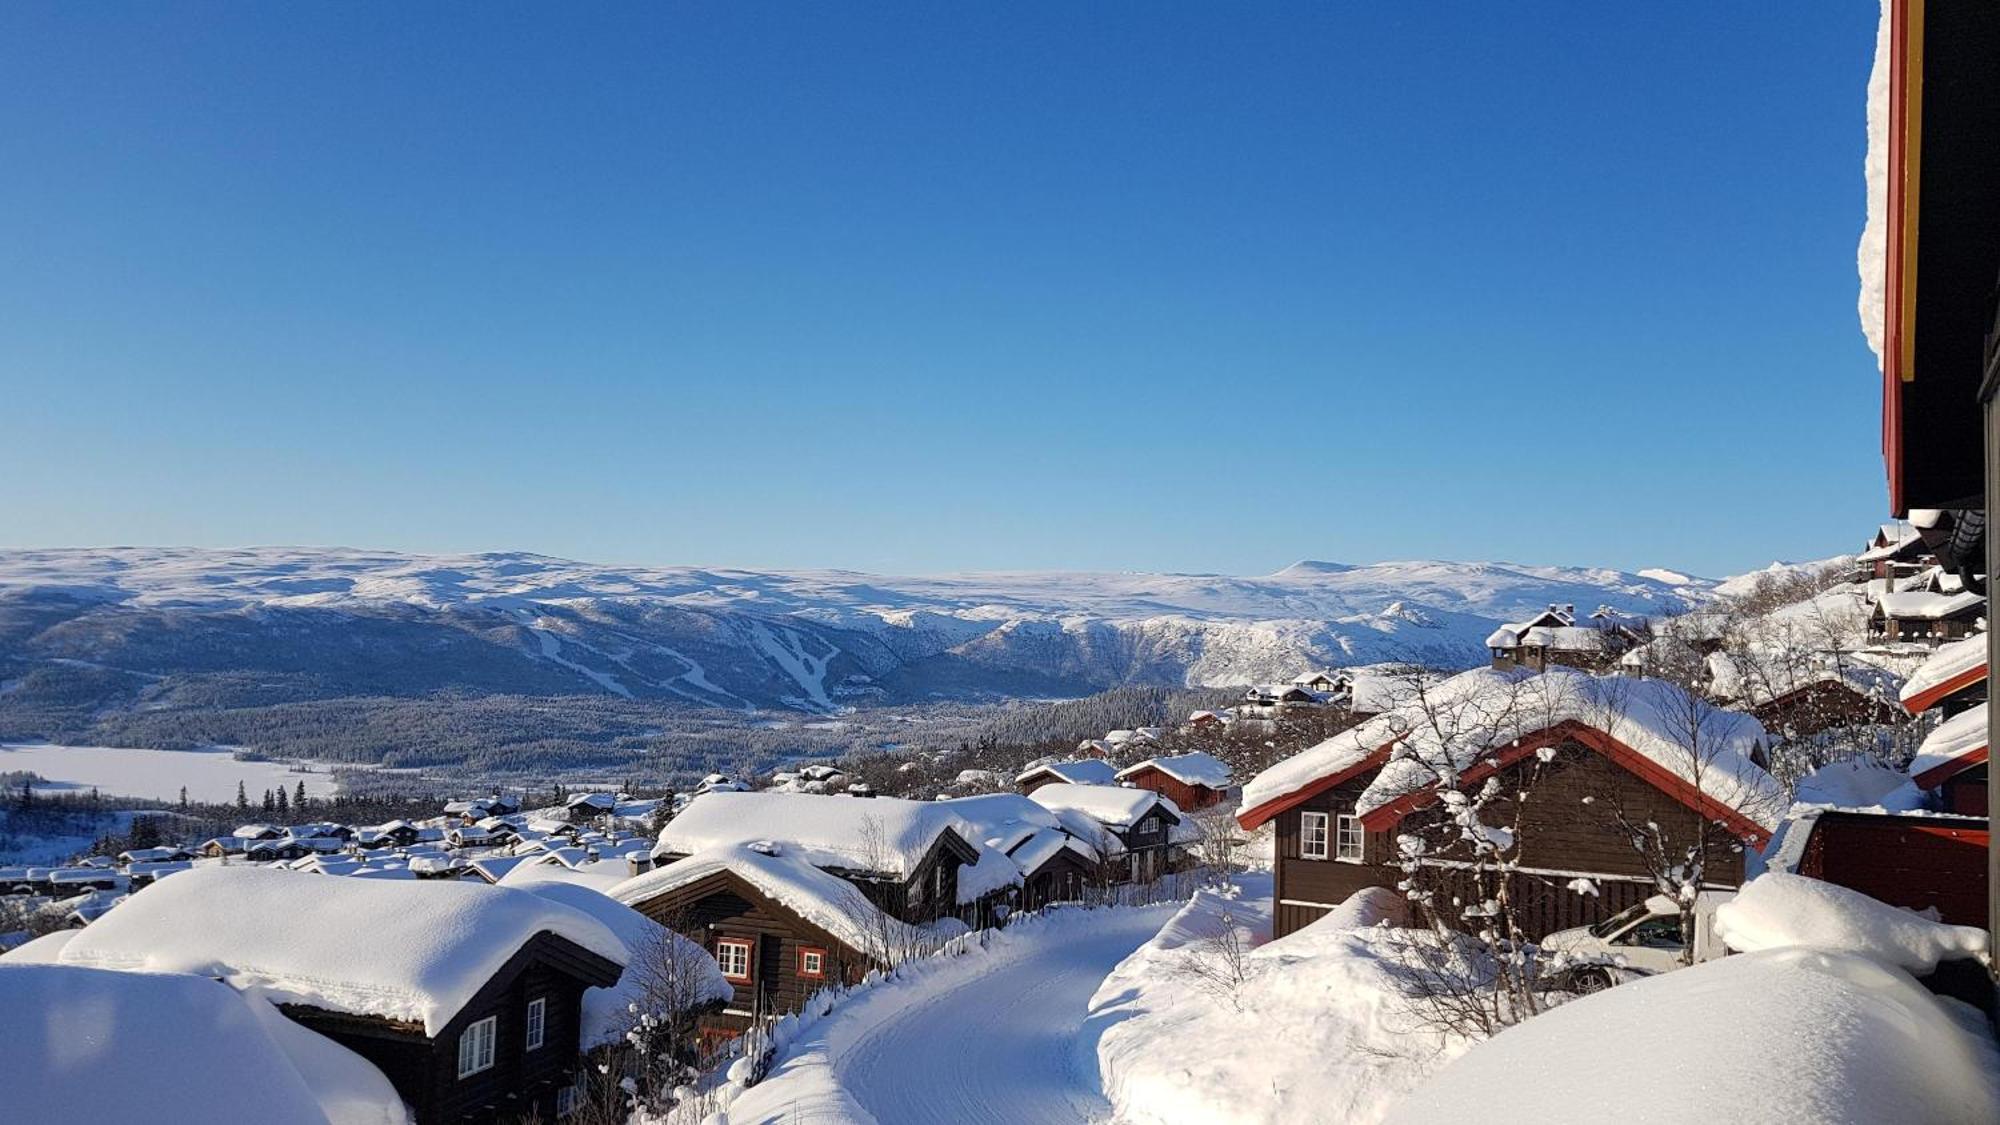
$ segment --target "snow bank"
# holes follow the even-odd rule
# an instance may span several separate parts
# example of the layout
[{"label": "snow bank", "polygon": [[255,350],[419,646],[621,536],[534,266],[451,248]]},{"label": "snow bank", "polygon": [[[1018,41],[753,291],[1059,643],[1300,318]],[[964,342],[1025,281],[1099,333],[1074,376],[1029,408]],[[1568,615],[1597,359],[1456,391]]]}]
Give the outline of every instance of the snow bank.
[{"label": "snow bank", "polygon": [[426,1035],[435,1035],[526,941],[546,930],[623,965],[626,949],[616,935],[589,914],[527,892],[462,882],[409,882],[320,877],[248,867],[198,868],[149,887],[80,932],[59,954],[63,964],[152,972],[181,972],[222,979],[240,989],[261,989],[276,1000],[424,1024]]},{"label": "snow bank", "polygon": [[547,881],[528,885],[526,891],[592,916],[618,937],[626,951],[626,970],[612,988],[588,988],[583,999],[581,1044],[586,1049],[615,1041],[630,1027],[633,1013],[645,1011],[650,982],[648,964],[691,965],[693,1004],[728,1001],[734,991],[707,950],[597,890],[565,881]]},{"label": "snow bank", "polygon": [[266,1003],[195,975],[114,972],[80,966],[0,963],[0,1102],[9,1121],[127,1122],[156,1121],[327,1123],[331,1125],[398,1125],[409,1120],[400,1099],[379,1070],[338,1045],[286,1020]]},{"label": "snow bank", "polygon": [[1987,950],[1987,936],[1982,929],[1936,922],[1838,885],[1790,873],[1768,872],[1742,887],[1734,898],[1718,907],[1715,920],[1716,935],[1735,951],[1750,952],[1792,947],[1857,954],[1922,975],[1932,972],[1940,961],[1975,956]]},{"label": "snow bank", "polygon": [[1106,1024],[1096,1051],[1106,1091],[1122,1120],[1140,1125],[1226,1125],[1230,1123],[1367,1123],[1381,1120],[1398,1097],[1464,1044],[1440,1041],[1408,1021],[1387,956],[1395,931],[1340,924],[1394,916],[1393,892],[1357,894],[1327,919],[1251,951],[1245,960],[1246,979],[1231,998],[1200,986],[1189,974],[1190,963],[1211,955],[1215,936],[1232,927],[1247,943],[1270,931],[1271,888],[1268,876],[1248,876],[1233,895],[1202,891],[1157,935],[1108,977],[1093,1002],[1093,1018]]},{"label": "snow bank", "polygon": [[767,840],[784,842],[791,852],[813,866],[880,873],[903,878],[916,868],[944,830],[952,830],[971,843],[976,833],[944,803],[914,801],[885,797],[873,798],[769,792],[711,792],[698,796],[662,830],[653,855],[691,855],[711,848]]},{"label": "snow bank", "polygon": [[1924,796],[1906,773],[1875,762],[1852,760],[1825,765],[1798,781],[1794,791],[1794,805],[1822,806],[1841,809],[1904,812],[1922,808]]},{"label": "snow bank", "polygon": [[1557,1125],[1625,1120],[1656,1125],[1715,1125],[1720,1122],[1754,1122],[1758,1125],[1989,1125],[2000,1118],[2000,1055],[1973,1009],[1934,997],[1905,974],[1859,956],[1794,948],[1744,954],[1637,981],[1555,1008],[1471,1049],[1398,1105],[1389,1120],[1407,1125],[1474,1120],[1490,1125]]}]

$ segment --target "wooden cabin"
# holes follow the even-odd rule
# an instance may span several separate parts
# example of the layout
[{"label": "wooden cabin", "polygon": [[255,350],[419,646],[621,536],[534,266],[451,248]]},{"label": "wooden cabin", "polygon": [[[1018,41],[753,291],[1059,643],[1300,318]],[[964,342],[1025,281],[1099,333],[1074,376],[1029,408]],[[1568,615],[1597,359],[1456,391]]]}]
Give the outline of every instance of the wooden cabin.
[{"label": "wooden cabin", "polygon": [[1793,738],[1809,737],[1829,729],[1861,725],[1895,725],[1907,720],[1908,715],[1902,708],[1840,676],[1830,674],[1779,694],[1750,708],[1750,713],[1768,730]]},{"label": "wooden cabin", "polygon": [[[1741,807],[1691,784],[1623,739],[1646,744],[1647,694],[1680,692],[1662,681],[1619,681],[1635,698],[1630,724],[1618,722],[1619,738],[1582,721],[1593,709],[1587,695],[1599,681],[1567,671],[1529,677],[1478,669],[1432,687],[1433,706],[1463,705],[1472,720],[1440,714],[1440,724],[1491,738],[1491,745],[1455,745],[1451,753],[1472,755],[1458,766],[1461,787],[1495,775],[1502,793],[1532,792],[1521,813],[1512,898],[1531,937],[1600,920],[1657,892],[1653,879],[1612,814],[1619,807],[1636,820],[1664,825],[1670,838],[1694,840],[1703,824],[1717,825],[1706,860],[1706,884],[1732,888],[1743,879],[1742,849],[1768,841],[1783,794],[1748,756],[1762,727],[1740,715],[1742,730],[1716,746],[1731,756],[1714,767],[1738,779]],[[1239,822],[1246,829],[1275,825],[1275,937],[1294,932],[1324,915],[1363,887],[1393,887],[1407,879],[1396,837],[1407,834],[1445,839],[1437,789],[1421,780],[1437,776],[1403,740],[1424,721],[1393,710],[1272,767],[1246,786]],[[1473,893],[1450,855],[1426,862],[1438,884],[1464,898]],[[1511,824],[1515,811],[1505,796],[1487,808],[1486,823]],[[1516,706],[1524,721],[1493,724],[1490,717],[1503,707]],[[1385,768],[1397,755],[1414,756],[1392,780]],[[1529,690],[1555,680],[1538,705]],[[1481,692],[1498,693],[1498,702],[1482,702]]]},{"label": "wooden cabin", "polygon": [[1782,837],[1773,847],[1769,867],[1847,886],[1882,902],[1920,912],[1932,909],[1946,923],[1984,927],[1989,886],[1986,858],[1990,835],[1985,816],[1903,815],[1849,810],[1811,809],[1784,825]]},{"label": "wooden cabin", "polygon": [[1072,761],[1046,762],[1031,766],[1017,775],[1014,782],[1021,793],[1026,794],[1045,784],[1056,783],[1114,785],[1118,772],[1117,767],[1103,758],[1091,757]]},{"label": "wooden cabin", "polygon": [[590,913],[533,893],[481,886],[307,877],[261,868],[240,866],[193,869],[146,889],[82,930],[59,954],[65,963],[123,969],[139,964],[160,972],[189,972],[262,988],[286,1016],[373,1063],[411,1107],[418,1125],[514,1120],[534,1113],[549,1121],[562,1112],[581,1056],[585,992],[616,985],[632,952],[612,929]]},{"label": "wooden cabin", "polygon": [[1169,800],[1149,790],[1120,786],[1052,784],[1037,788],[1028,798],[1057,815],[1071,834],[1083,839],[1101,855],[1102,878],[1114,883],[1149,883],[1176,868],[1175,846],[1186,838],[1182,830],[1184,822],[1177,807]]},{"label": "wooden cabin", "polygon": [[1969,592],[1949,594],[1926,591],[1883,593],[1877,599],[1868,621],[1869,636],[1883,642],[1913,642],[1934,645],[1966,637],[1975,632],[1986,611],[1984,596]]},{"label": "wooden cabin", "polygon": [[704,1021],[704,1030],[712,1036],[733,1036],[760,1018],[799,1010],[809,997],[823,988],[858,982],[866,972],[920,951],[921,939],[917,930],[886,914],[853,884],[823,871],[777,844],[721,845],[665,865],[611,888],[610,896],[709,950],[734,990],[731,1001]]},{"label": "wooden cabin", "polygon": [[1231,772],[1228,766],[1207,753],[1194,753],[1147,759],[1117,772],[1114,777],[1117,783],[1156,792],[1172,801],[1180,811],[1189,812],[1216,806],[1229,796]]},{"label": "wooden cabin", "polygon": [[1928,795],[1934,807],[1941,811],[1970,815],[1986,815],[1988,808],[1988,704],[1980,703],[1941,723],[1926,737],[1908,767],[1913,783]]},{"label": "wooden cabin", "polygon": [[851,883],[893,918],[914,925],[961,913],[960,869],[978,862],[981,854],[961,830],[970,830],[941,802],[796,793],[715,791],[697,797],[664,828],[650,856],[661,868],[716,846],[772,842],[818,869]]}]

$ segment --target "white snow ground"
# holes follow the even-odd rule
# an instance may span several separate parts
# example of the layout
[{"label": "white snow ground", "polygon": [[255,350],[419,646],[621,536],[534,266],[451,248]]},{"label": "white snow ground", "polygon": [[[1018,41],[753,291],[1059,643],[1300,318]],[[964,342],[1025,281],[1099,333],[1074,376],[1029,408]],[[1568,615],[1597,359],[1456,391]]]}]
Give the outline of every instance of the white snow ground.
[{"label": "white snow ground", "polygon": [[1175,914],[1177,904],[1141,908],[1059,912],[1003,931],[986,950],[904,969],[906,975],[850,997],[791,1044],[764,1082],[744,1092],[726,1110],[727,1125],[761,1123],[872,1122],[878,1125],[1029,1125],[1103,1120],[1112,1115],[1098,1082],[1094,1046],[1106,1023],[1089,1017],[1089,1000],[1111,970],[1152,937]]},{"label": "white snow ground", "polygon": [[47,791],[77,791],[96,787],[106,796],[142,797],[172,800],[184,785],[191,800],[214,802],[233,801],[240,780],[253,799],[265,788],[282,788],[290,793],[302,780],[310,796],[328,796],[337,789],[332,772],[301,772],[288,762],[237,761],[228,750],[190,751],[24,743],[0,745],[0,773],[31,770],[48,781]]}]

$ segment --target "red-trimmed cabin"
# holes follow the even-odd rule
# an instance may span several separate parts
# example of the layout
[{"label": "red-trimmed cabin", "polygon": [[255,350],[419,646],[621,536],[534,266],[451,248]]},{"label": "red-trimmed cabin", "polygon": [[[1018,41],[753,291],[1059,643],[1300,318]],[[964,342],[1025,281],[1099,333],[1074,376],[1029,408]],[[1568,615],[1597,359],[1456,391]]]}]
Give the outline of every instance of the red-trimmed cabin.
[{"label": "red-trimmed cabin", "polygon": [[[1504,792],[1520,792],[1534,768],[1542,771],[1521,814],[1520,867],[1510,890],[1529,938],[1598,921],[1656,894],[1652,877],[1612,812],[1622,808],[1630,819],[1663,825],[1671,838],[1697,839],[1704,823],[1715,826],[1704,861],[1705,886],[1732,889],[1744,880],[1744,850],[1764,847],[1772,833],[1765,825],[1779,810],[1742,810],[1701,791],[1606,732],[1573,720],[1521,737],[1461,775],[1465,785],[1498,773]],[[1245,828],[1276,822],[1274,937],[1297,931],[1364,886],[1394,886],[1403,879],[1394,838],[1439,818],[1436,789],[1426,787],[1357,814],[1357,802],[1390,758],[1393,742],[1292,792],[1239,814]],[[1490,823],[1512,822],[1511,799],[1503,798],[1490,807]],[[1545,762],[1537,752],[1553,751]]]},{"label": "red-trimmed cabin", "polygon": [[[1786,859],[1779,865],[1800,874],[1849,887],[1885,903],[1917,911],[1935,909],[1944,922],[1984,927],[1989,884],[1985,859],[1991,836],[1984,816],[1901,815],[1829,809],[1805,815],[1787,827]],[[1791,833],[1806,832],[1803,842],[1792,840]]]}]

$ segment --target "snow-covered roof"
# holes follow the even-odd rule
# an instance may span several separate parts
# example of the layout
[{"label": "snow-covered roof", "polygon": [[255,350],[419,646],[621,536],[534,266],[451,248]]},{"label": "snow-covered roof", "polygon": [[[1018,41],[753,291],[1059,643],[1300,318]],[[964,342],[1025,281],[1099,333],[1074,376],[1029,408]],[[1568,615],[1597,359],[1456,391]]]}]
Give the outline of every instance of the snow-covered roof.
[{"label": "snow-covered roof", "polygon": [[1111,784],[1119,771],[1111,763],[1098,757],[1078,760],[1045,762],[1034,765],[1022,771],[1015,779],[1016,784],[1022,784],[1044,773],[1051,774],[1062,781],[1080,784]]},{"label": "snow-covered roof", "polygon": [[821,869],[782,843],[729,844],[711,847],[626,881],[611,890],[611,898],[628,905],[638,904],[726,871],[738,876],[755,889],[862,954],[882,960],[895,950],[882,948],[885,934],[894,948],[909,948],[916,936],[912,927],[882,912],[854,885]]},{"label": "snow-covered roof", "polygon": [[816,866],[882,873],[905,879],[946,830],[970,843],[975,833],[946,803],[772,792],[745,793],[718,791],[700,795],[662,829],[653,855],[689,855],[722,845],[768,840],[787,843],[787,851]]},{"label": "snow-covered roof", "polygon": [[1192,752],[1186,754],[1148,759],[1117,772],[1116,778],[1122,780],[1135,776],[1153,767],[1182,783],[1217,789],[1224,789],[1230,784],[1231,772],[1228,766],[1207,753]]},{"label": "snow-covered roof", "polygon": [[1961,1017],[1907,975],[1861,955],[1790,948],[1738,955],[1642,979],[1556,1007],[1469,1049],[1397,1104],[1387,1119],[1394,1125],[1421,1125],[1474,1120],[1502,1125],[1628,1118],[1666,1125],[1712,1125],[1717,1122],[1924,1122],[1928,1125],[1975,1125],[2000,1120],[2000,1056],[1983,1027]]},{"label": "snow-covered roof", "polygon": [[1918,786],[1925,789],[1933,788],[1956,774],[1988,759],[1987,730],[1988,704],[1981,703],[1943,722],[1926,737],[1907,769]]},{"label": "snow-covered roof", "polygon": [[1099,855],[1093,846],[1059,828],[1040,828],[1015,844],[1007,854],[1024,875],[1031,875],[1053,857],[1064,850],[1072,851],[1086,863],[1098,863]]},{"label": "snow-covered roof", "polygon": [[1053,783],[1038,788],[1027,797],[1031,801],[1053,811],[1081,813],[1097,823],[1120,830],[1129,828],[1157,806],[1163,806],[1175,819],[1179,819],[1179,810],[1171,801],[1149,790],[1116,786],[1082,785]]},{"label": "snow-covered roof", "polygon": [[1983,605],[1985,600],[1983,596],[1968,591],[1954,594],[1935,593],[1927,591],[1882,593],[1876,600],[1877,610],[1885,617],[1900,620],[1936,620],[1946,618]]},{"label": "snow-covered roof", "polygon": [[1857,562],[1868,563],[1892,558],[1904,550],[1921,542],[1921,533],[1913,526],[1897,524],[1884,524],[1870,541],[1870,546],[1855,558]]},{"label": "snow-covered roof", "polygon": [[9,962],[0,962],[0,1098],[9,1120],[97,1122],[164,1121],[337,1123],[341,1125],[399,1125],[409,1119],[399,1096],[379,1070],[342,1046],[286,1019],[260,997],[240,995],[215,981],[192,975],[121,973],[89,967]]},{"label": "snow-covered roof", "polygon": [[249,867],[206,867],[184,873],[148,888],[91,925],[62,951],[63,963],[152,972],[185,972],[220,978],[237,987],[262,989],[278,1000],[423,1024],[426,1034],[436,1034],[521,946],[541,932],[550,932],[622,965],[625,946],[594,917],[535,895],[473,882],[409,882],[315,877]]},{"label": "snow-covered roof", "polygon": [[581,1045],[586,1049],[614,1042],[629,1029],[636,1014],[663,1016],[669,1013],[646,1011],[649,999],[658,1002],[657,971],[670,967],[691,974],[675,985],[693,1005],[731,999],[734,990],[709,954],[698,945],[599,890],[571,882],[547,881],[527,884],[525,891],[590,915],[616,935],[626,950],[626,970],[614,986],[589,988],[583,996]]},{"label": "snow-covered roof", "polygon": [[1912,714],[1923,711],[1986,676],[1988,636],[1982,632],[1941,646],[1906,680],[1899,697]]},{"label": "snow-covered roof", "polygon": [[[1781,786],[1750,759],[1749,754],[1766,732],[1754,718],[1708,706],[1665,681],[1596,677],[1562,668],[1531,676],[1515,670],[1476,669],[1424,687],[1422,699],[1411,699],[1265,770],[1244,787],[1243,804],[1249,815],[1362,765],[1387,750],[1389,758],[1357,802],[1362,815],[1478,764],[1488,753],[1565,722],[1598,730],[1683,782],[1698,785],[1705,797],[1731,808],[1766,830],[1776,827],[1784,806]],[[1704,762],[1694,763],[1673,732],[1686,721],[1691,703],[1701,715]]]},{"label": "snow-covered roof", "polygon": [[1719,651],[1704,658],[1709,675],[1708,692],[1715,699],[1757,707],[1816,685],[1841,685],[1861,694],[1887,702],[1900,692],[1904,681],[1897,673],[1852,657],[1840,660],[1828,654],[1800,654],[1793,652],[1735,654]]}]

